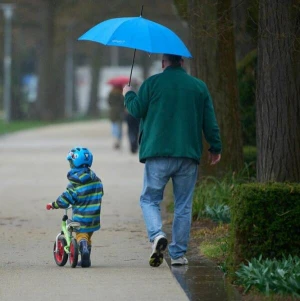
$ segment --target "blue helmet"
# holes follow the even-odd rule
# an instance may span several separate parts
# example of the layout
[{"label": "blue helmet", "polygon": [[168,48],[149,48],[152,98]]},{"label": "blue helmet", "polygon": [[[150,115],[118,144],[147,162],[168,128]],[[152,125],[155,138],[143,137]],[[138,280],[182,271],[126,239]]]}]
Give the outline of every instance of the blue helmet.
[{"label": "blue helmet", "polygon": [[70,162],[70,166],[73,167],[81,167],[86,166],[91,167],[93,160],[93,155],[87,148],[81,147],[75,147],[71,149],[67,156],[67,160]]}]

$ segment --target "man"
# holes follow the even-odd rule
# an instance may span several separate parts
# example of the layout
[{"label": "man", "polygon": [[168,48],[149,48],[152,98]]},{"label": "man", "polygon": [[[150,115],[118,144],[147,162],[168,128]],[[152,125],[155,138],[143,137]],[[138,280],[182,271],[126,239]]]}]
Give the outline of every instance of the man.
[{"label": "man", "polygon": [[163,255],[168,243],[166,236],[162,229],[162,223],[160,205],[167,182],[172,178],[174,198],[174,216],[172,230],[172,241],[168,247],[172,265],[184,265],[189,263],[185,256],[189,240],[191,223],[193,194],[198,174],[198,167],[202,152],[202,132],[210,146],[209,151],[210,162],[214,165],[220,161],[221,155],[221,143],[219,131],[211,98],[205,83],[187,74],[182,67],[183,59],[176,55],[164,54],[162,60],[163,73],[152,76],[143,82],[137,95],[130,86],[125,86],[122,91],[125,98],[125,105],[130,114],[141,119],[139,143],[140,141],[139,158],[140,162],[145,163],[143,190],[140,199],[141,206],[149,240],[152,244],[152,251],[149,261],[150,266],[157,267],[163,262]]}]

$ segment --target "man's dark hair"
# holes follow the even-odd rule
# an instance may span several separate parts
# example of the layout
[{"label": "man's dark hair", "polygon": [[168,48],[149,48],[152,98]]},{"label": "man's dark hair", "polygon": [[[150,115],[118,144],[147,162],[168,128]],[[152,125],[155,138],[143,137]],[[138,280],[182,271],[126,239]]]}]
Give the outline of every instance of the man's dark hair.
[{"label": "man's dark hair", "polygon": [[164,53],[163,58],[167,60],[171,63],[172,66],[181,66],[182,56],[170,54],[165,54]]}]

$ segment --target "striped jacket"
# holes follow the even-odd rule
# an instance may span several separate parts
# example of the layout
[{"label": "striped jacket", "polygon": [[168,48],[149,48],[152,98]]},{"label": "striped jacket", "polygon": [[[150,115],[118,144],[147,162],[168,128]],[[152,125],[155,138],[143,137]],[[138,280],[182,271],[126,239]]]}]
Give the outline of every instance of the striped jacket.
[{"label": "striped jacket", "polygon": [[73,215],[73,221],[81,223],[81,229],[77,232],[93,232],[100,229],[100,219],[101,205],[103,193],[103,186],[101,181],[91,169],[85,167],[83,168],[74,168],[69,171],[67,175],[68,180],[70,181],[65,192],[62,193],[53,204],[55,209],[62,208],[66,208],[72,205]]}]

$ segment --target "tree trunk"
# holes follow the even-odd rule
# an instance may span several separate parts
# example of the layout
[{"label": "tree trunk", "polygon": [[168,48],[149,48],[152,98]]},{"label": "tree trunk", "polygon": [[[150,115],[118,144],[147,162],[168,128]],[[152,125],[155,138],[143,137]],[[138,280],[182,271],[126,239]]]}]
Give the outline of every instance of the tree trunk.
[{"label": "tree trunk", "polygon": [[300,21],[299,4],[296,0],[261,0],[259,8],[259,29],[258,52],[258,60],[257,105],[257,147],[258,151],[257,166],[257,179],[261,182],[273,181],[282,182],[287,181],[296,182],[300,182],[300,103],[299,48],[299,19]]},{"label": "tree trunk", "polygon": [[91,75],[92,80],[91,87],[90,96],[90,100],[87,115],[91,117],[99,117],[100,115],[100,111],[98,106],[99,94],[99,87],[100,73],[100,69],[102,65],[102,55],[100,51],[99,52],[100,47],[97,46],[99,45],[95,45],[94,48],[92,62],[91,68],[92,72],[92,77]]},{"label": "tree trunk", "polygon": [[235,46],[236,58],[237,62],[241,61],[246,55],[252,51],[257,48],[257,21],[256,12],[258,12],[258,0],[252,1],[254,0],[232,0],[233,10],[233,18],[234,28],[235,42],[236,48]]},{"label": "tree trunk", "polygon": [[54,41],[54,30],[55,8],[55,4],[52,3],[52,1],[45,1],[46,4],[42,13],[45,15],[42,26],[43,28],[44,36],[40,44],[39,53],[39,89],[38,94],[37,109],[38,115],[41,119],[45,120],[49,120],[53,119],[53,113],[51,109],[51,102],[55,99],[54,95],[55,95],[53,86],[55,75],[53,71],[54,67],[53,63]]},{"label": "tree trunk", "polygon": [[241,130],[237,82],[234,38],[232,20],[232,15],[231,0],[214,1],[206,0],[188,0],[188,4],[190,33],[190,40],[191,50],[194,58],[191,68],[192,75],[204,81],[207,85],[211,93],[214,102],[217,118],[220,128],[223,147],[222,154],[222,160],[217,166],[213,167],[207,164],[207,146],[205,146],[200,170],[202,175],[213,174],[223,174],[230,171],[238,171],[242,169],[243,165],[242,135]]}]

